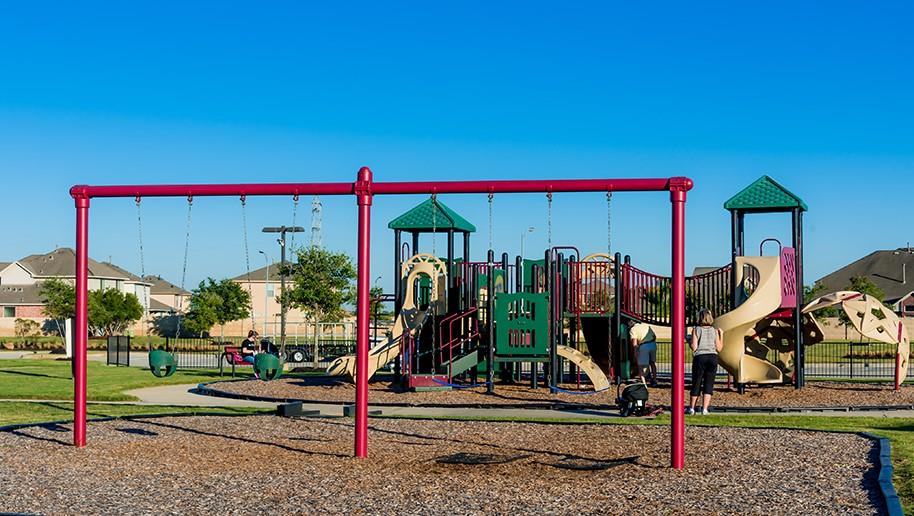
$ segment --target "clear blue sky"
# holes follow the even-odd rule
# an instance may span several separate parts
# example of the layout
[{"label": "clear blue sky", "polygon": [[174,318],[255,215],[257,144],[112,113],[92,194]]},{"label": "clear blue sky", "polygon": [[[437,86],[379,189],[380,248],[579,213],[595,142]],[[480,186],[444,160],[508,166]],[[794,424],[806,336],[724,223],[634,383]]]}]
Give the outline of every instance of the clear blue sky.
[{"label": "clear blue sky", "polygon": [[[73,184],[352,180],[359,166],[371,165],[378,180],[501,178],[691,176],[696,184],[688,206],[688,268],[727,262],[729,221],[721,203],[765,172],[808,201],[806,277],[814,279],[875,249],[895,248],[914,238],[910,217],[914,171],[914,10],[909,3],[798,3],[636,4],[598,2],[563,8],[554,3],[463,3],[445,8],[432,1],[386,5],[354,2],[338,8],[288,3],[26,3],[6,3],[0,16],[0,175],[3,179],[1,262],[73,244],[73,206],[66,190]],[[206,276],[235,276],[245,270],[238,200],[201,199],[196,203],[188,285]],[[646,269],[668,273],[669,203],[663,194],[617,195],[613,208],[613,245]],[[139,271],[134,204],[126,200],[95,200],[92,211],[91,255]],[[183,200],[146,201],[147,270],[179,281],[183,246]],[[606,249],[606,205],[600,195],[564,195],[554,200],[554,242],[576,245],[586,252]],[[545,198],[537,195],[496,197],[495,220],[496,249],[516,253],[523,228],[537,227],[527,242],[528,255],[540,254],[546,239]],[[252,268],[264,264],[259,248],[276,255],[278,247],[258,228],[291,222],[291,199],[251,199],[249,207]],[[374,274],[391,286],[391,234],[385,222],[423,199],[379,198],[374,209]],[[354,252],[355,204],[348,198],[324,200],[324,242],[330,248]],[[488,244],[486,198],[462,196],[441,199],[477,224],[476,255]],[[749,241],[789,235],[785,217],[750,221]],[[307,199],[298,221],[309,226]]]}]

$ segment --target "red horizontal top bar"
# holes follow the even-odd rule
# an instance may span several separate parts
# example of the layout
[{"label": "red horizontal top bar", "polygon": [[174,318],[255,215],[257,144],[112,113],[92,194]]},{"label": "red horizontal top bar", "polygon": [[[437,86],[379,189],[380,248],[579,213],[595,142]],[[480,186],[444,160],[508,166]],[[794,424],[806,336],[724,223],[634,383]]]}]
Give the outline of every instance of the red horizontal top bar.
[{"label": "red horizontal top bar", "polygon": [[357,185],[374,195],[418,194],[513,193],[651,191],[691,190],[693,184],[690,179],[683,177],[668,178],[628,179],[580,179],[460,181],[332,183],[292,183],[151,185],[72,186],[70,193],[75,198],[110,197],[214,196],[318,195],[357,195]]}]

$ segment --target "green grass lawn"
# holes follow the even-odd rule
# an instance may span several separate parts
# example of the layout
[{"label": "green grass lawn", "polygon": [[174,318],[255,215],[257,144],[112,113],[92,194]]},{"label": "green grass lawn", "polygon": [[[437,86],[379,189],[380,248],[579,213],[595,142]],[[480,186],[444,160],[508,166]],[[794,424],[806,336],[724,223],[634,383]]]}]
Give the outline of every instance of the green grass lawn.
[{"label": "green grass lawn", "polygon": [[[73,381],[71,377],[70,362],[63,360],[33,359],[22,359],[18,360],[0,360],[0,398],[13,399],[32,399],[73,400]],[[88,383],[87,390],[89,401],[131,401],[137,399],[123,393],[127,390],[162,385],[198,383],[220,379],[217,370],[180,370],[168,378],[156,378],[147,369],[108,366],[103,363],[91,361],[87,364]],[[248,377],[251,373],[237,373],[241,377]]]},{"label": "green grass lawn", "polygon": [[[252,414],[264,412],[273,412],[262,409],[240,407],[226,408],[204,407],[177,407],[171,406],[95,404],[89,403],[87,407],[88,418],[120,417],[141,415],[210,413],[229,414]],[[53,421],[71,421],[73,417],[73,404],[69,402],[44,402],[40,403],[24,402],[0,402],[0,426],[13,424],[38,423]]]}]

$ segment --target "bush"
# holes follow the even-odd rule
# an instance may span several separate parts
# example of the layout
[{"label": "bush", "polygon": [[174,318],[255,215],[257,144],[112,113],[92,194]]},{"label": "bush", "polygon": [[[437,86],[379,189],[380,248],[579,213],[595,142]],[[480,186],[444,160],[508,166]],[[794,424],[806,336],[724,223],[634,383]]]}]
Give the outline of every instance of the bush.
[{"label": "bush", "polygon": [[39,323],[30,319],[16,318],[15,321],[14,332],[17,337],[26,337],[39,336],[41,333],[41,327]]}]

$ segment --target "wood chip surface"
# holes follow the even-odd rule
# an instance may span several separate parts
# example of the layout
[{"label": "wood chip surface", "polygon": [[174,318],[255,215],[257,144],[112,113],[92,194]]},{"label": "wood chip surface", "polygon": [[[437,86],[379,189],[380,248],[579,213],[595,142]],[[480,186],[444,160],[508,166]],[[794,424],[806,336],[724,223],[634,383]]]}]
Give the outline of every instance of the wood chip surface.
[{"label": "wood chip surface", "polygon": [[274,416],[219,417],[209,416],[90,422],[87,449],[72,448],[69,426],[28,428],[0,434],[0,511],[49,514],[521,514],[525,513],[574,514],[666,513],[679,514],[879,514],[882,510],[875,483],[875,449],[872,441],[856,435],[783,430],[688,427],[686,471],[669,470],[669,429],[665,427],[394,420],[374,419],[370,422],[370,458],[361,461],[352,457],[353,431],[351,419],[287,419]]},{"label": "wood chip surface", "polygon": [[[822,382],[810,382],[799,392],[791,386],[753,386],[742,395],[720,383],[716,388],[711,405],[721,407],[846,407],[914,405],[914,386],[903,386],[897,393],[890,384],[877,384]],[[588,407],[615,405],[616,391],[615,387],[603,392],[580,395],[559,392],[554,393],[542,386],[535,390],[526,385],[511,384],[505,385],[497,384],[493,395],[486,394],[484,387],[443,391],[414,392],[405,390],[387,381],[372,381],[369,385],[369,401],[373,404],[439,405],[504,406],[518,405],[531,406],[551,406],[555,404],[577,405]],[[355,386],[345,379],[333,377],[291,377],[269,382],[254,380],[213,383],[210,388],[231,393],[281,399],[344,403],[353,403],[355,398]],[[670,384],[662,384],[656,388],[651,388],[649,403],[670,405]],[[569,390],[579,389],[576,384],[562,386]]]}]

